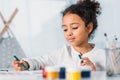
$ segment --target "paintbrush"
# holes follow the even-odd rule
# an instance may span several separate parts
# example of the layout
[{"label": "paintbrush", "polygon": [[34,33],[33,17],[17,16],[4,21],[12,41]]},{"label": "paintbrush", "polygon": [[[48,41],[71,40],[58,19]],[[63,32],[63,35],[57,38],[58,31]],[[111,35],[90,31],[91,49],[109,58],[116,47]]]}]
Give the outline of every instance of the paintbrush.
[{"label": "paintbrush", "polygon": [[110,49],[112,48],[107,36],[107,33],[104,33],[104,34],[106,41],[106,46],[109,50]]}]

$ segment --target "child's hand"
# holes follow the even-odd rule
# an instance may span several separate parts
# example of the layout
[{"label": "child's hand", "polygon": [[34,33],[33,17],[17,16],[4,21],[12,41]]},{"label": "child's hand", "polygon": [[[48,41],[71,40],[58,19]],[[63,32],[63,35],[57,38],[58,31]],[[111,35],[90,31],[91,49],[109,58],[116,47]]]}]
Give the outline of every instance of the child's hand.
[{"label": "child's hand", "polygon": [[88,59],[90,58],[85,57],[81,59],[84,61],[79,64],[82,66],[91,66],[92,71],[96,71],[95,65]]},{"label": "child's hand", "polygon": [[26,65],[28,68],[28,63],[22,60],[18,61],[14,60],[12,63],[15,70],[18,71],[23,71],[24,69],[21,65],[22,63]]},{"label": "child's hand", "polygon": [[40,66],[40,69],[43,70],[45,69],[45,66]]}]

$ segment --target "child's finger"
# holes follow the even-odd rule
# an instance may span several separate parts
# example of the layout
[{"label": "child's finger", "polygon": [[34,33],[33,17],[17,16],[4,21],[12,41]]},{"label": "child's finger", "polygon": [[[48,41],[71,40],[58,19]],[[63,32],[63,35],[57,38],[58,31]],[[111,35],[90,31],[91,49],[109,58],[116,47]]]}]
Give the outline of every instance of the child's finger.
[{"label": "child's finger", "polygon": [[83,59],[81,60],[90,61],[88,57],[83,57],[85,58],[81,58]]},{"label": "child's finger", "polygon": [[19,60],[20,64],[24,63],[24,60],[20,60],[20,62]]},{"label": "child's finger", "polygon": [[82,59],[81,65],[83,66],[87,65],[86,66],[88,65],[89,66],[93,63],[88,59],[90,58],[85,57],[83,58]]},{"label": "child's finger", "polygon": [[21,67],[21,66],[17,68],[17,71],[23,71],[24,70],[23,67]]},{"label": "child's finger", "polygon": [[19,61],[14,60],[13,63],[14,64],[19,64]]}]

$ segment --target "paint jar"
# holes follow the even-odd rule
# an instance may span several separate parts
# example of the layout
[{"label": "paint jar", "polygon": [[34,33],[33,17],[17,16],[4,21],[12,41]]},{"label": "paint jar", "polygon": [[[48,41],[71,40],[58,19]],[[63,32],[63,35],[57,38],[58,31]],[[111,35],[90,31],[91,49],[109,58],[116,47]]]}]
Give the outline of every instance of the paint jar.
[{"label": "paint jar", "polygon": [[42,69],[42,76],[45,80],[46,76],[46,72],[45,69],[46,68]]},{"label": "paint jar", "polygon": [[81,71],[79,67],[70,67],[72,68],[67,68],[67,80],[81,80],[81,72],[79,71]]},{"label": "paint jar", "polygon": [[46,79],[49,80],[58,80],[59,76],[59,68],[52,66],[47,67],[45,68],[46,74]]},{"label": "paint jar", "polygon": [[91,76],[91,67],[89,66],[81,66],[81,78],[90,78]]},{"label": "paint jar", "polygon": [[60,67],[59,76],[59,80],[65,80],[66,76],[66,68],[64,67]]}]

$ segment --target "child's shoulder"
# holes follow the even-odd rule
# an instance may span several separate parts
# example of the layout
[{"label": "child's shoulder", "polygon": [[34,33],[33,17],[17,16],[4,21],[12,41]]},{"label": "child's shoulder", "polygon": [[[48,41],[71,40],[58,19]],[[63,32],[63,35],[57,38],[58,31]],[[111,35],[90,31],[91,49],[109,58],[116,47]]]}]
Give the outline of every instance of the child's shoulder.
[{"label": "child's shoulder", "polygon": [[105,49],[104,48],[100,48],[96,46],[95,46],[93,51],[94,51],[95,54],[100,55],[98,54],[102,55],[105,55]]},{"label": "child's shoulder", "polygon": [[104,48],[100,48],[96,46],[95,47],[95,51],[100,52],[105,52]]}]

